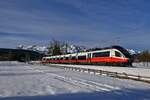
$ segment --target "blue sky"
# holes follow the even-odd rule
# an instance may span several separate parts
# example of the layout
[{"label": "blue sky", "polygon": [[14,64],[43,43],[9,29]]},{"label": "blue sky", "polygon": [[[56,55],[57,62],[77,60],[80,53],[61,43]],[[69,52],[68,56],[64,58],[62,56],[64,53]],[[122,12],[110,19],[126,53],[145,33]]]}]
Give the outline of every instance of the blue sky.
[{"label": "blue sky", "polygon": [[48,44],[51,39],[55,38],[56,40],[67,41],[74,44],[80,45],[84,45],[88,47],[95,47],[95,46],[99,47],[112,45],[117,44],[124,46],[126,48],[131,48],[139,50],[146,49],[150,49],[150,5],[150,0],[0,0],[0,47],[15,48],[19,44],[23,44],[28,45],[33,44],[44,45]]}]

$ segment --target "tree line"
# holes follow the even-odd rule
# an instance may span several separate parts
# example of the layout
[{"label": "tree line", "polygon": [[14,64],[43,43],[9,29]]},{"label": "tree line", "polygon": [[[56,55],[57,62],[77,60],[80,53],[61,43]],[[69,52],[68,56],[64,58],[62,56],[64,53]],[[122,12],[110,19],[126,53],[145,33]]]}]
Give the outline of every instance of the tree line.
[{"label": "tree line", "polygon": [[136,62],[142,62],[144,66],[148,66],[150,61],[150,54],[149,50],[144,50],[144,51],[136,55],[134,59]]},{"label": "tree line", "polygon": [[71,45],[70,44],[66,42],[53,39],[53,40],[50,41],[48,48],[48,54],[51,55],[57,55],[66,54],[80,52],[87,50],[85,48],[87,47],[83,46]]}]

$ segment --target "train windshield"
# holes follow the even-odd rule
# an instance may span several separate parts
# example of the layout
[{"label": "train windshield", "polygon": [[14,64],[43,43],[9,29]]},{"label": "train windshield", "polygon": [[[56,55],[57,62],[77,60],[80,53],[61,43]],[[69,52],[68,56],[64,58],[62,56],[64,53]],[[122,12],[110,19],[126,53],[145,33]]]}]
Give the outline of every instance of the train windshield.
[{"label": "train windshield", "polygon": [[125,57],[130,58],[131,58],[131,56],[129,52],[125,49],[123,47],[117,46],[112,46],[112,48],[114,48],[118,50],[123,53]]},{"label": "train windshield", "polygon": [[115,56],[117,57],[121,57],[122,56],[121,53],[120,53],[116,51],[115,52]]}]

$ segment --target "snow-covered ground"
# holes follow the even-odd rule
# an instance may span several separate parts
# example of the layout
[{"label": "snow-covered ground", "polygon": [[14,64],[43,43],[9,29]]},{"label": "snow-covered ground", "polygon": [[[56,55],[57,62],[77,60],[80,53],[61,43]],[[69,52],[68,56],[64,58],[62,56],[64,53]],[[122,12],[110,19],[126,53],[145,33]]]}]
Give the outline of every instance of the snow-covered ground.
[{"label": "snow-covered ground", "polygon": [[96,75],[92,75],[87,73],[83,73],[79,72],[66,70],[52,67],[48,66],[36,65],[31,65],[23,63],[13,62],[0,62],[0,99],[5,100],[67,100],[102,100],[150,100],[150,84],[145,83],[131,80],[119,79],[103,76]]},{"label": "snow-covered ground", "polygon": [[139,68],[143,68],[150,69],[150,61],[149,63],[145,62],[134,62],[133,65],[134,67]]},{"label": "snow-covered ground", "polygon": [[112,66],[114,67],[110,66],[105,66],[91,65],[77,65],[63,64],[52,64],[50,65],[60,66],[71,67],[82,68],[91,69],[100,70],[112,72],[124,73],[134,75],[141,76],[150,77],[150,68],[141,67],[135,68],[137,67],[124,67]]}]

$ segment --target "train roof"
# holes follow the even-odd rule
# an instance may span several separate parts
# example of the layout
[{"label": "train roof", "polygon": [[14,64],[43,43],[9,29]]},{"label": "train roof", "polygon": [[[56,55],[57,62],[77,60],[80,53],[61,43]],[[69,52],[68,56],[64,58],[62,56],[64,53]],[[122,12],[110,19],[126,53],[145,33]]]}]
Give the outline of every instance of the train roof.
[{"label": "train roof", "polygon": [[118,45],[113,45],[113,46],[101,48],[96,48],[87,50],[88,52],[91,51],[100,50],[113,49],[124,49],[124,48]]},{"label": "train roof", "polygon": [[117,45],[113,45],[113,46],[102,48],[96,48],[87,50],[87,52],[90,52],[99,50],[103,50],[112,49],[116,49],[123,53],[126,57],[131,58],[131,56],[129,52],[124,48],[121,46]]}]

